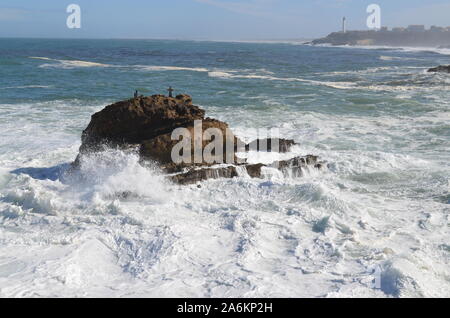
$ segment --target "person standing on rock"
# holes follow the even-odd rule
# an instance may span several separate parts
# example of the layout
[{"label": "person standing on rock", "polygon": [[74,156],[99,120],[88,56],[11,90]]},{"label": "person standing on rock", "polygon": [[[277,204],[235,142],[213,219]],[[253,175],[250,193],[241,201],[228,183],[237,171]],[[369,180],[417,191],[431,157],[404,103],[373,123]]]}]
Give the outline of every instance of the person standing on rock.
[{"label": "person standing on rock", "polygon": [[135,99],[138,98],[138,90],[136,90],[134,94],[134,97]]},{"label": "person standing on rock", "polygon": [[173,93],[174,89],[170,86],[168,90],[167,90],[169,93],[169,97],[173,98],[171,97],[173,97]]}]

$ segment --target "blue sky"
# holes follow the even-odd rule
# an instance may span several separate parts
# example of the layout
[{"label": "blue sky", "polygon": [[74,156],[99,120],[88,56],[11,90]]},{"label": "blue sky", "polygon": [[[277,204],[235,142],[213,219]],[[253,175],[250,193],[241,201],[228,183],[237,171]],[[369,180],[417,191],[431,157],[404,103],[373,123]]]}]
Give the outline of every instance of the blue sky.
[{"label": "blue sky", "polygon": [[[375,3],[382,7],[382,24],[390,27],[417,24],[450,26],[450,0],[265,0],[107,0],[2,0],[0,4],[0,37],[128,38],[162,38],[185,39],[240,40],[287,39],[319,37],[339,29],[342,16],[347,16],[349,29],[366,29],[367,5]],[[67,29],[66,24],[67,15],[66,8],[71,2],[80,5],[82,12],[82,29]]]}]

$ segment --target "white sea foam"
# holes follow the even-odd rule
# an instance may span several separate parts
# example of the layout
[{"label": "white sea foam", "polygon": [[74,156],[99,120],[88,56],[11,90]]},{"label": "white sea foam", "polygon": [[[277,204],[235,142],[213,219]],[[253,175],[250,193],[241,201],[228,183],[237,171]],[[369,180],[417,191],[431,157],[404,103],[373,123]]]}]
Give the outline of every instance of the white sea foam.
[{"label": "white sea foam", "polygon": [[20,89],[37,88],[51,88],[54,86],[46,85],[25,85],[21,86],[14,86],[4,87],[0,87],[0,89]]},{"label": "white sea foam", "polygon": [[181,71],[204,72],[208,72],[208,69],[199,67],[193,67],[171,66],[147,65],[114,65],[94,62],[78,60],[71,60],[55,59],[44,57],[30,57],[31,59],[35,59],[56,62],[54,63],[48,63],[42,64],[38,67],[45,68],[55,68],[70,69],[74,68],[103,67],[126,68],[131,68],[142,71]]},{"label": "white sea foam", "polygon": [[355,87],[356,83],[348,82],[336,82],[322,81],[310,80],[302,78],[289,78],[277,77],[269,75],[249,74],[233,74],[229,72],[216,71],[214,72],[209,72],[207,76],[228,79],[254,79],[263,80],[278,81],[297,82],[310,83],[310,84],[327,86],[329,87],[343,89],[349,89]]},{"label": "white sea foam", "polygon": [[[254,128],[279,126],[283,137],[295,139],[299,144],[286,155],[246,153],[249,162],[269,162],[297,155],[316,154],[326,161],[324,170],[305,170],[301,178],[270,168],[263,168],[263,179],[252,179],[240,168],[238,178],[203,181],[201,187],[172,185],[157,168],[140,164],[137,153],[106,149],[103,153],[83,158],[80,171],[69,173],[70,165],[77,155],[82,130],[86,127],[92,114],[112,101],[91,105],[79,100],[8,104],[0,104],[0,123],[2,130],[0,161],[0,297],[128,297],[132,296],[187,297],[446,297],[450,296],[449,271],[449,201],[448,124],[448,75],[422,74],[420,69],[397,68],[393,66],[357,71],[351,74],[364,77],[356,82],[346,80],[350,72],[327,74],[336,78],[324,80],[324,74],[287,78],[261,70],[209,69],[208,76],[226,80],[273,81],[301,83],[318,89],[290,91],[287,96],[277,96],[264,91],[247,98],[249,106],[205,105],[209,116],[229,121],[238,136],[247,142],[258,137]],[[370,268],[381,266],[381,289],[371,288],[374,277]],[[320,87],[340,88],[332,98],[319,92]],[[411,96],[411,92],[420,93],[420,99],[401,100],[397,95]],[[178,71],[170,67],[148,71]],[[369,94],[381,90],[398,94]],[[314,110],[303,100],[314,100]],[[376,77],[388,73],[388,79]],[[344,107],[355,111],[343,113]]]},{"label": "white sea foam", "polygon": [[[445,84],[445,78],[441,84],[428,87],[413,85],[406,86],[402,85],[371,84],[360,82],[338,81],[325,81],[313,80],[302,78],[286,78],[267,75],[249,74],[239,74],[227,72],[223,72],[216,71],[207,73],[210,77],[214,77],[226,79],[250,79],[276,81],[299,82],[314,85],[324,86],[337,89],[346,90],[358,90],[381,91],[390,91],[395,92],[400,91],[417,91],[428,90],[426,91],[448,89],[448,88]],[[387,70],[393,70],[396,68],[379,67],[381,68],[374,68],[362,71],[334,72],[327,75],[365,74],[363,73],[374,73]],[[413,68],[416,69],[424,69],[422,68]]]},{"label": "white sea foam", "polygon": [[49,61],[58,62],[56,63],[46,63],[39,66],[39,67],[44,68],[61,68],[68,69],[80,67],[86,68],[87,67],[107,67],[111,66],[107,64],[85,61],[77,60],[67,60],[55,59],[44,57],[29,57],[32,59],[44,60]]},{"label": "white sea foam", "polygon": [[226,72],[212,71],[213,72],[209,72],[208,75],[209,77],[226,78],[233,78],[234,75]]},{"label": "white sea foam", "polygon": [[[442,227],[443,209],[439,204],[430,202],[426,207],[435,217],[427,222],[433,229],[433,236],[416,228],[414,223],[422,218],[423,203],[409,202],[409,216],[405,220],[403,212],[405,201],[397,197],[382,198],[371,189],[378,181],[364,185],[351,179],[354,174],[409,170],[421,163],[417,158],[398,157],[383,153],[373,157],[363,154],[327,151],[322,155],[335,165],[329,171],[288,179],[276,169],[264,169],[264,180],[250,179],[244,174],[233,180],[214,180],[203,183],[202,188],[170,185],[156,169],[142,167],[136,154],[108,150],[102,154],[85,158],[80,171],[52,181],[50,168],[39,177],[31,171],[24,170],[18,174],[1,170],[1,240],[0,276],[5,278],[0,292],[2,296],[157,296],[275,296],[348,295],[350,285],[357,295],[386,296],[444,296],[450,292],[445,280],[448,270],[444,256],[431,259],[424,257],[431,246],[441,244],[449,229]],[[382,291],[369,288],[372,277],[366,268],[374,264],[384,265]],[[44,166],[50,154],[42,154],[34,164]],[[285,274],[272,276],[270,282],[257,279],[281,270]],[[75,148],[64,155],[68,161],[77,153]],[[212,270],[207,268],[210,263],[223,264]],[[55,283],[50,287],[42,282],[53,278]],[[295,151],[306,152],[309,146],[303,145]],[[301,116],[302,121],[319,124],[306,117]],[[321,227],[313,225],[326,218]],[[340,123],[334,119],[328,118],[335,126]],[[416,250],[404,256],[407,249]],[[161,272],[169,279],[161,280]],[[331,127],[338,135],[341,130]],[[385,208],[380,210],[381,199]],[[356,120],[347,124],[353,126]]]},{"label": "white sea foam", "polygon": [[380,60],[387,61],[419,61],[423,59],[411,58],[406,57],[388,56],[380,56]]},{"label": "white sea foam", "polygon": [[[448,90],[449,78],[444,74],[443,76],[426,73],[426,68],[420,67],[406,67],[402,68],[394,66],[395,67],[376,67],[363,70],[351,71],[331,72],[323,74],[319,73],[316,75],[337,77],[335,76],[357,75],[361,76],[361,80],[357,82],[341,81],[327,81],[315,80],[298,77],[294,78],[290,77],[278,77],[271,75],[263,75],[255,73],[251,74],[243,74],[235,71],[231,72],[217,71],[209,72],[207,76],[228,79],[249,79],[275,81],[298,82],[314,85],[324,86],[337,89],[346,90],[388,91],[390,92],[425,91],[430,92],[444,90]],[[371,81],[361,75],[370,75],[373,74],[389,74],[393,76],[406,74],[410,77],[407,80],[403,79],[397,83],[394,80],[390,83]],[[425,80],[430,85],[422,85]]]},{"label": "white sea foam", "polygon": [[318,75],[332,76],[339,75],[358,75],[372,73],[376,73],[388,71],[396,72],[400,72],[404,69],[408,69],[409,67],[404,68],[400,68],[396,66],[383,66],[381,67],[374,67],[368,68],[361,70],[339,71],[335,71],[326,73],[315,73]]},{"label": "white sea foam", "polygon": [[136,66],[139,70],[150,71],[184,71],[203,72],[208,72],[208,69],[204,68],[191,68],[187,67],[169,66],[154,66],[142,65],[138,65],[140,66]]},{"label": "white sea foam", "polygon": [[45,60],[55,60],[53,59],[46,57],[28,57],[32,59]]}]

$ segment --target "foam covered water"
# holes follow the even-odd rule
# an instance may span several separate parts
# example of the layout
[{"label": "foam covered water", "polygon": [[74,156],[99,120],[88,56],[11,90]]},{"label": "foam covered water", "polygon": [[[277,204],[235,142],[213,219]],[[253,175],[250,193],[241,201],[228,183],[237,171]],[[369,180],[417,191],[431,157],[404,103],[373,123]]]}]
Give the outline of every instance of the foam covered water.
[{"label": "foam covered water", "polygon": [[[426,68],[447,62],[448,56],[432,52],[378,49],[313,47],[278,43],[215,43],[164,41],[92,41],[14,40],[0,40],[0,123],[2,130],[0,147],[0,297],[80,296],[301,297],[448,297],[450,293],[449,253],[450,195],[450,169],[448,157],[450,147],[449,78],[446,74],[426,74]],[[69,165],[77,155],[82,130],[86,127],[92,114],[111,102],[130,97],[136,88],[143,94],[163,93],[170,84],[180,93],[192,93],[195,103],[206,109],[208,115],[228,122],[235,133],[247,142],[257,137],[258,128],[279,128],[284,137],[295,139],[299,144],[286,156],[317,154],[328,163],[328,169],[306,171],[300,179],[271,168],[263,169],[264,179],[251,179],[242,171],[238,178],[206,181],[201,187],[173,185],[153,164],[141,165],[136,153],[107,149],[82,161],[80,171],[72,172]],[[249,162],[275,160],[268,154],[248,153]],[[380,268],[381,289],[372,288],[374,267]]]}]

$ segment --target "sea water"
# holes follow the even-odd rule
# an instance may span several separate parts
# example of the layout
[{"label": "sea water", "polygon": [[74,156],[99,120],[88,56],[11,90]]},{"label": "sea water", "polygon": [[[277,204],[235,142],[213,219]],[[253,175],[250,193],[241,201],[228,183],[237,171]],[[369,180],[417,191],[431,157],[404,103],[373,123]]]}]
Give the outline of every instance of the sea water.
[{"label": "sea water", "polygon": [[[445,50],[386,48],[315,47],[293,43],[256,43],[131,40],[78,40],[0,39],[0,297],[86,296],[281,297],[450,297],[450,75],[426,73],[427,68],[450,63],[450,53]],[[329,166],[322,171],[310,171],[299,178],[289,178],[269,168],[264,169],[264,179],[251,179],[245,173],[234,179],[212,180],[202,183],[202,187],[174,185],[167,181],[155,165],[141,166],[137,154],[110,150],[88,157],[76,175],[65,174],[77,154],[82,130],[88,125],[91,115],[111,103],[131,97],[136,89],[143,95],[164,94],[170,85],[177,93],[186,93],[212,117],[225,121],[242,140],[251,141],[258,129],[279,128],[283,137],[294,139],[298,144],[290,155],[318,154]]]}]

